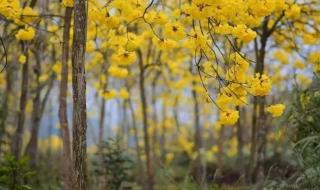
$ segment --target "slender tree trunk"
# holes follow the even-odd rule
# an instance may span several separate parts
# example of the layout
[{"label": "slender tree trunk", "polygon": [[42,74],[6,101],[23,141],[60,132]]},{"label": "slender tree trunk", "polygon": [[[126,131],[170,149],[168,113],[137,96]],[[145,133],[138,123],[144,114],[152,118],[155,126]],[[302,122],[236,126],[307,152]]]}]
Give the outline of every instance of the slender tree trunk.
[{"label": "slender tree trunk", "polygon": [[[261,156],[261,152],[264,148],[265,142],[263,139],[266,133],[264,132],[266,127],[265,123],[265,114],[264,109],[265,101],[265,97],[254,97],[253,104],[252,126],[251,147],[250,162],[249,167],[250,177],[252,182],[256,182],[258,176],[261,171],[262,164],[263,156]],[[267,17],[264,21],[262,27],[262,33],[260,37],[260,47],[258,47],[257,41],[255,41],[256,61],[255,73],[264,74],[264,62],[265,58],[266,48],[268,37],[268,22],[269,18]]]},{"label": "slender tree trunk", "polygon": [[[101,97],[100,115],[99,124],[99,144],[101,144],[104,139],[104,131],[105,119],[105,115],[106,101],[104,97]],[[103,64],[102,69],[102,74],[103,74],[107,73],[108,65],[109,67],[108,61],[106,61],[106,64]],[[101,82],[103,86],[103,92],[106,92],[107,90],[108,85],[108,81],[103,81]],[[104,56],[104,59],[107,60],[108,60],[107,56]],[[107,76],[106,77],[107,79]]]},{"label": "slender tree trunk", "polygon": [[64,24],[63,35],[62,54],[62,58],[61,65],[62,63],[61,74],[60,88],[59,101],[59,116],[60,128],[62,136],[63,146],[63,157],[64,163],[63,170],[64,190],[71,190],[72,188],[73,173],[72,164],[72,159],[71,140],[69,128],[68,124],[67,105],[67,101],[68,79],[68,71],[69,49],[70,29],[72,14],[72,8],[68,7],[65,10]]},{"label": "slender tree trunk", "polygon": [[[9,102],[9,98],[11,94],[12,88],[12,82],[13,76],[12,78],[13,73],[11,72],[15,69],[12,69],[13,66],[11,65],[7,65],[5,69],[6,85],[2,103],[0,111],[0,152],[0,156],[1,158],[2,150],[2,146],[4,143],[4,138],[6,134],[6,123],[9,111],[8,106]],[[7,32],[8,24],[5,24],[4,29],[3,36],[7,36]],[[8,44],[6,44],[6,48],[8,49]]]},{"label": "slender tree trunk", "polygon": [[8,105],[10,101],[10,97],[12,92],[12,83],[13,83],[12,79],[13,79],[11,66],[7,66],[6,71],[6,84],[4,97],[3,99],[1,111],[2,111],[0,125],[0,157],[2,153],[2,145],[3,145],[5,141],[4,138],[6,134],[6,126],[9,110],[9,109]]},{"label": "slender tree trunk", "polygon": [[180,126],[179,115],[179,106],[178,95],[176,95],[175,98],[174,106],[173,111],[175,122],[177,130],[178,131],[180,130]]},{"label": "slender tree trunk", "polygon": [[[241,120],[242,119],[239,119],[237,123],[237,135],[236,133],[238,144],[237,143],[238,159],[238,163],[244,163],[243,152],[243,143],[244,145],[243,138],[243,126]],[[243,118],[246,116],[243,116],[241,108],[238,105],[237,107],[238,112],[239,111],[240,116],[239,118]],[[242,173],[244,169],[243,164],[239,164],[240,169],[241,173]]]},{"label": "slender tree trunk", "polygon": [[[197,92],[194,90],[192,90],[193,101],[194,107],[194,120],[195,134],[194,138],[195,142],[195,148],[198,154],[196,162],[196,180],[200,187],[201,188],[203,187],[205,182],[204,183],[205,175],[205,170],[204,166],[202,162],[203,161],[202,156],[202,149],[203,147],[202,142],[202,138],[200,120],[200,115],[199,104],[197,96],[198,96]],[[193,86],[195,86],[195,83],[193,83]]]},{"label": "slender tree trunk", "polygon": [[36,63],[36,64],[33,69],[34,70],[36,86],[35,93],[36,93],[33,99],[33,105],[31,119],[31,137],[28,144],[27,143],[26,151],[26,155],[28,155],[30,159],[30,163],[31,167],[35,167],[36,166],[37,158],[37,151],[38,137],[38,133],[40,125],[41,109],[41,92],[42,90],[40,86],[40,82],[39,80],[41,73],[41,67],[40,58],[38,52],[35,52],[34,55]]},{"label": "slender tree trunk", "polygon": [[104,138],[104,126],[106,107],[106,101],[102,96],[101,100],[100,111],[99,127],[99,144],[101,144]]},{"label": "slender tree trunk", "polygon": [[123,145],[126,150],[129,146],[129,138],[128,121],[126,107],[126,101],[125,99],[122,103],[122,107],[121,105],[122,111],[122,122],[123,138]]},{"label": "slender tree trunk", "polygon": [[154,127],[152,139],[153,151],[153,159],[157,159],[157,149],[159,144],[158,137],[158,123],[157,112],[156,97],[157,99],[156,89],[157,81],[160,75],[160,72],[157,72],[152,82],[151,91],[151,99],[153,111],[152,113],[153,127]]},{"label": "slender tree trunk", "polygon": [[[18,114],[18,119],[17,128],[15,134],[14,134],[11,148],[12,154],[16,157],[14,158],[19,159],[21,155],[22,146],[23,140],[23,136],[25,117],[25,111],[27,102],[28,88],[28,83],[29,67],[28,44],[21,41],[22,52],[26,57],[26,62],[23,66],[22,71],[22,82],[21,86],[20,103]],[[38,0],[32,0],[28,6],[32,8],[36,5],[37,1]]]},{"label": "slender tree trunk", "polygon": [[151,158],[149,137],[148,130],[148,123],[147,106],[147,102],[145,88],[145,84],[144,79],[145,81],[144,70],[143,59],[141,51],[138,51],[140,73],[139,78],[140,96],[142,108],[143,125],[144,137],[145,150],[146,160],[147,177],[146,182],[146,189],[149,190],[153,190],[154,188],[153,169],[152,159]]},{"label": "slender tree trunk", "polygon": [[23,53],[26,57],[26,62],[23,64],[22,71],[21,94],[20,97],[20,103],[18,115],[18,119],[17,128],[13,137],[12,146],[12,152],[16,159],[19,159],[21,154],[23,140],[23,136],[25,117],[25,112],[27,101],[28,88],[29,62],[28,49],[25,43],[24,45],[22,41],[22,47]]},{"label": "slender tree trunk", "polygon": [[168,126],[165,126],[166,124],[167,110],[166,105],[167,104],[163,103],[162,112],[163,117],[162,128],[160,141],[161,153],[161,158],[164,163],[166,159],[166,135],[165,137],[166,133],[166,127]]},{"label": "slender tree trunk", "polygon": [[32,116],[32,135],[26,149],[26,156],[27,154],[30,158],[30,163],[32,167],[36,167],[37,162],[38,148],[38,133],[40,126],[41,121],[49,96],[53,86],[54,80],[53,78],[52,78],[47,88],[47,90],[42,101],[43,102],[39,102],[40,105],[39,106],[35,106],[40,110],[36,113],[39,115],[35,116]]},{"label": "slender tree trunk", "polygon": [[139,143],[139,138],[138,129],[136,123],[136,118],[134,112],[134,110],[131,99],[129,96],[128,103],[131,115],[132,123],[132,124],[134,135],[136,147],[136,151],[138,163],[139,173],[139,180],[143,186],[144,185],[146,184],[143,184],[145,178],[143,164],[141,157],[141,149]]},{"label": "slender tree trunk", "polygon": [[[102,142],[104,138],[104,132],[105,116],[105,105],[106,103],[105,98],[101,97],[100,113],[99,126],[99,144],[101,145]],[[106,85],[104,85],[104,90],[106,90]]]},{"label": "slender tree trunk", "polygon": [[74,0],[74,24],[73,37],[72,60],[72,75],[73,97],[73,151],[74,177],[73,189],[78,190],[87,190],[87,186],[86,159],[86,136],[87,126],[86,103],[86,91],[85,68],[86,37],[87,31],[87,0]]}]

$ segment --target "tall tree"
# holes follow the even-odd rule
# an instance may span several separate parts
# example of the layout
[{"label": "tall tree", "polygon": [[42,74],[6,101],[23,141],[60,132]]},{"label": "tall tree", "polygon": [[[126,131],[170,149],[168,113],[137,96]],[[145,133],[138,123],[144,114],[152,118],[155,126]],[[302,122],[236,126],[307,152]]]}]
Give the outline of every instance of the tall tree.
[{"label": "tall tree", "polygon": [[150,147],[150,140],[148,132],[148,124],[147,105],[147,101],[145,85],[145,69],[143,61],[143,57],[141,51],[138,51],[139,61],[139,71],[140,69],[139,78],[140,98],[142,109],[143,128],[144,136],[144,144],[146,159],[146,163],[147,177],[145,186],[146,190],[154,190],[153,167],[151,154]]},{"label": "tall tree", "polygon": [[27,42],[21,42],[22,50],[22,51],[26,57],[26,61],[23,65],[22,70],[21,76],[22,74],[21,87],[20,103],[19,107],[18,116],[17,126],[13,139],[11,150],[16,159],[19,159],[21,155],[22,145],[23,139],[23,135],[25,119],[25,112],[26,108],[28,91],[29,76],[29,67]]},{"label": "tall tree", "polygon": [[87,183],[86,164],[86,138],[87,124],[86,101],[86,90],[85,67],[86,37],[87,31],[87,0],[74,0],[74,19],[73,36],[72,59],[72,75],[73,97],[73,154],[74,174],[74,178],[73,189],[82,190],[86,190],[88,187]]},{"label": "tall tree", "polygon": [[61,74],[60,88],[59,103],[59,115],[60,127],[62,136],[63,144],[63,156],[65,163],[63,170],[64,175],[63,180],[64,178],[64,188],[67,190],[71,190],[72,188],[73,173],[72,164],[72,157],[71,140],[68,123],[67,108],[67,101],[68,79],[68,71],[69,49],[70,30],[72,15],[72,11],[73,11],[71,7],[66,7],[65,12],[64,22],[63,35],[62,54],[62,58],[61,65],[62,63]]},{"label": "tall tree", "polygon": [[48,82],[47,89],[42,100],[41,99],[41,94],[44,87],[40,82],[41,70],[41,61],[42,56],[41,56],[39,51],[37,50],[33,50],[33,52],[35,59],[35,64],[33,68],[33,69],[35,76],[35,81],[36,85],[35,89],[35,93],[34,97],[32,101],[33,107],[32,105],[31,124],[31,136],[26,148],[25,154],[29,156],[30,160],[30,165],[35,168],[37,163],[38,147],[39,131],[40,127],[41,119],[45,109],[46,104],[50,94],[52,87],[53,87],[54,79],[53,77],[50,78]]}]

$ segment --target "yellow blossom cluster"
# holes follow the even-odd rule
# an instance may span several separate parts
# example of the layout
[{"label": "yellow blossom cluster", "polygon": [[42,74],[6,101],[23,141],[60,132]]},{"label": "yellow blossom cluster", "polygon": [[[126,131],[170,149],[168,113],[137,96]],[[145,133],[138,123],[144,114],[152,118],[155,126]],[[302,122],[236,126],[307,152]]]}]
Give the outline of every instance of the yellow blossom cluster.
[{"label": "yellow blossom cluster", "polygon": [[125,68],[114,65],[113,65],[108,69],[108,73],[113,77],[120,78],[126,78],[128,75],[128,70]]},{"label": "yellow blossom cluster", "polygon": [[65,7],[73,7],[73,5],[74,1],[72,0],[63,0],[62,2]]},{"label": "yellow blossom cluster", "polygon": [[309,55],[308,59],[312,65],[315,72],[319,72],[320,70],[320,51],[313,51],[315,52],[311,52]]},{"label": "yellow blossom cluster", "polygon": [[249,78],[250,92],[255,96],[265,96],[269,94],[271,90],[272,86],[272,84],[271,80],[268,76],[264,74],[260,75],[259,73],[256,73],[256,75],[250,79]]},{"label": "yellow blossom cluster", "polygon": [[25,41],[29,41],[33,39],[35,36],[35,30],[33,28],[29,27],[28,27],[24,29],[20,29],[15,36],[16,38],[16,39]]},{"label": "yellow blossom cluster", "polygon": [[27,7],[21,7],[20,2],[21,1],[15,0],[2,0],[0,4],[0,15],[7,19],[12,21],[17,25],[20,27],[25,27],[21,29],[20,28],[16,35],[16,39],[20,40],[24,40],[28,41],[33,39],[35,35],[35,29],[31,27],[31,25],[34,21],[38,20],[39,16],[38,12],[30,7],[26,6]]},{"label": "yellow blossom cluster", "polygon": [[226,125],[233,125],[238,121],[239,117],[239,112],[235,110],[225,110],[221,112],[220,120],[219,120],[221,124]]},{"label": "yellow blossom cluster", "polygon": [[274,104],[276,105],[272,105],[266,108],[266,111],[272,114],[273,117],[279,117],[283,114],[285,107],[285,105],[283,104]]},{"label": "yellow blossom cluster", "polygon": [[22,54],[22,55],[19,56],[18,61],[21,65],[22,64],[26,63],[27,58],[26,57],[26,56]]}]

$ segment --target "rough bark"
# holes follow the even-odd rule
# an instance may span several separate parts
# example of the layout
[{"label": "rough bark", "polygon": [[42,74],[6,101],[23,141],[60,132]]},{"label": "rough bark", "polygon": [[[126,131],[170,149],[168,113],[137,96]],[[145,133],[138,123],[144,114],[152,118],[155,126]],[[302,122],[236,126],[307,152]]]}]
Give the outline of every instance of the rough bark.
[{"label": "rough bark", "polygon": [[145,78],[144,74],[145,69],[143,63],[143,59],[142,54],[139,50],[138,52],[139,60],[139,70],[140,68],[139,79],[140,97],[142,109],[143,124],[144,140],[144,144],[146,159],[146,167],[147,173],[146,186],[145,186],[147,190],[153,190],[154,188],[153,170],[153,166],[151,157],[150,148],[150,141],[148,131],[148,123],[147,106],[147,102],[145,88]]},{"label": "rough bark", "polygon": [[62,54],[62,58],[61,65],[62,63],[61,74],[60,88],[59,101],[59,116],[60,128],[62,136],[63,146],[63,157],[64,163],[63,170],[64,190],[71,190],[72,188],[73,173],[72,166],[72,159],[71,140],[68,122],[67,107],[67,101],[68,79],[68,70],[69,50],[70,28],[71,24],[72,12],[72,8],[68,7],[65,10],[64,24],[63,35]]},{"label": "rough bark", "polygon": [[86,45],[87,23],[87,0],[74,0],[74,26],[72,54],[72,76],[73,98],[73,155],[74,177],[73,189],[80,190],[87,190],[87,186],[86,159],[86,136],[87,126],[86,103],[86,91],[85,68],[85,57]]}]

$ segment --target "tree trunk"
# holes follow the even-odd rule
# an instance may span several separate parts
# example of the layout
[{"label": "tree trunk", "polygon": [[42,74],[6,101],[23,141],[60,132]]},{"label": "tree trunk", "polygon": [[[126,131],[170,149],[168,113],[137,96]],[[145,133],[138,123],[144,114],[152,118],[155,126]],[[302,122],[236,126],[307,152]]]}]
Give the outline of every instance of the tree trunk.
[{"label": "tree trunk", "polygon": [[72,75],[73,97],[73,158],[75,181],[72,189],[79,190],[87,190],[86,156],[86,134],[87,126],[86,103],[86,91],[85,68],[86,37],[87,31],[87,0],[74,0],[74,26],[72,56]]},{"label": "tree trunk", "polygon": [[34,52],[34,56],[35,58],[36,64],[33,69],[34,70],[36,87],[35,92],[36,93],[33,99],[33,105],[31,119],[31,136],[26,148],[26,154],[30,159],[30,163],[31,167],[35,167],[36,166],[37,158],[37,150],[38,138],[38,134],[40,123],[41,112],[40,108],[41,100],[41,90],[40,83],[39,79],[41,75],[41,67],[40,58],[38,52]]},{"label": "tree trunk", "polygon": [[[104,131],[105,119],[105,115],[106,101],[104,97],[101,97],[100,117],[99,120],[99,144],[101,144],[104,139]],[[106,74],[109,66],[108,61],[106,61],[106,63],[102,65],[102,74],[105,74],[106,76],[106,78],[108,78],[107,74]],[[103,86],[103,92],[105,92],[107,91],[108,83],[108,79],[107,81],[103,81],[101,82]],[[108,60],[107,54],[104,58],[105,60]]]},{"label": "tree trunk", "polygon": [[[194,90],[192,90],[193,101],[194,107],[194,120],[195,134],[194,138],[195,144],[195,148],[197,152],[198,155],[196,159],[196,170],[195,177],[197,182],[200,186],[201,189],[204,185],[205,172],[204,165],[202,162],[203,161],[202,156],[202,138],[200,122],[200,116],[199,103],[197,97],[198,96],[196,91]],[[195,86],[195,83],[193,83],[193,86]]]},{"label": "tree trunk", "polygon": [[157,72],[152,82],[151,91],[151,95],[152,113],[153,126],[154,128],[152,138],[153,152],[153,158],[154,160],[157,159],[157,150],[159,142],[158,139],[158,126],[157,109],[156,101],[157,97],[156,90],[157,81],[160,75],[160,72]]},{"label": "tree trunk", "polygon": [[[99,127],[99,144],[100,146],[104,138],[104,131],[105,115],[105,106],[106,102],[104,97],[101,97],[101,103],[100,112]],[[104,90],[106,90],[106,85],[104,85]]]},{"label": "tree trunk", "polygon": [[[256,182],[258,174],[261,170],[262,159],[261,152],[264,148],[265,143],[263,139],[265,138],[265,118],[264,106],[265,104],[265,97],[254,97],[253,103],[252,128],[251,145],[251,149],[249,169],[250,177],[252,182]],[[256,62],[255,73],[264,74],[264,62],[265,58],[266,48],[268,37],[268,17],[266,17],[263,23],[262,28],[262,33],[260,37],[260,48],[255,40]]]},{"label": "tree trunk", "polygon": [[[32,116],[32,131],[32,135],[26,149],[26,156],[27,154],[30,158],[30,164],[32,167],[36,167],[37,162],[38,148],[38,141],[39,137],[38,136],[38,132],[40,127],[41,119],[43,115],[47,101],[48,99],[53,86],[54,80],[52,78],[47,88],[47,90],[41,103],[39,100],[39,106],[35,106],[33,108],[33,113],[31,114],[38,114],[34,116]],[[38,107],[36,108],[40,110],[36,112],[34,111],[35,107]]]},{"label": "tree trunk", "polygon": [[59,101],[59,116],[60,128],[62,136],[63,146],[63,157],[64,163],[63,170],[64,190],[71,190],[72,188],[73,173],[72,166],[72,159],[71,140],[69,128],[68,124],[67,107],[67,101],[68,79],[68,71],[69,49],[70,29],[72,14],[72,8],[68,7],[65,10],[64,24],[63,35],[62,54],[62,58],[61,65],[62,63],[61,74],[60,88]]},{"label": "tree trunk", "polygon": [[162,108],[162,112],[163,118],[161,119],[163,119],[161,131],[160,144],[161,156],[162,162],[164,162],[165,164],[166,158],[166,153],[167,155],[166,148],[166,121],[165,123],[167,116],[167,108],[165,103],[163,102]]},{"label": "tree trunk", "polygon": [[22,72],[21,93],[20,98],[20,103],[18,115],[18,119],[17,128],[13,137],[12,146],[11,150],[16,159],[19,159],[21,154],[23,140],[23,136],[25,117],[25,112],[27,101],[28,88],[29,62],[28,49],[25,44],[22,42],[22,51],[23,53],[26,57],[26,61],[23,65]]},{"label": "tree trunk", "polygon": [[131,115],[132,123],[132,124],[134,135],[136,147],[136,151],[138,163],[139,173],[139,180],[143,186],[144,185],[146,184],[143,184],[144,176],[145,176],[144,173],[143,165],[141,157],[141,149],[139,143],[139,136],[137,127],[136,122],[136,118],[134,112],[134,110],[131,99],[129,96],[128,102]]},{"label": "tree trunk", "polygon": [[151,158],[149,137],[148,130],[148,123],[147,106],[147,102],[145,88],[145,84],[144,79],[145,81],[144,70],[143,59],[141,51],[138,51],[140,72],[139,79],[140,95],[142,110],[143,124],[145,152],[146,158],[147,180],[146,178],[146,190],[153,190],[154,188],[153,169],[152,159]]},{"label": "tree trunk", "polygon": [[[245,118],[245,115],[242,114],[242,111],[240,107],[238,106],[237,105],[237,109],[239,112],[239,116],[240,114],[239,120],[237,122],[237,139],[238,145],[237,143],[238,159],[237,157],[238,163],[244,163],[243,152],[243,144],[244,146],[243,137],[243,126],[241,122],[241,118]],[[243,165],[244,164],[239,164],[240,170],[242,174],[244,169]],[[245,123],[244,121],[243,123]]]},{"label": "tree trunk", "polygon": [[[9,98],[11,94],[12,90],[12,85],[13,73],[12,73],[14,70],[12,65],[7,65],[5,69],[6,84],[5,91],[3,98],[2,106],[0,110],[1,111],[0,120],[1,118],[0,125],[0,156],[1,158],[2,150],[2,146],[4,143],[4,138],[6,134],[6,124],[9,111],[8,106],[10,98]],[[7,33],[8,24],[7,23],[4,27],[3,37],[7,35]],[[8,44],[4,45],[6,46],[8,50]]]}]

